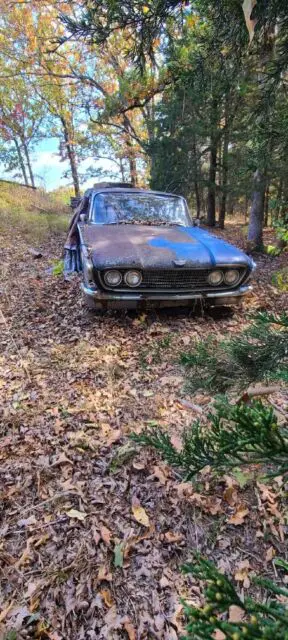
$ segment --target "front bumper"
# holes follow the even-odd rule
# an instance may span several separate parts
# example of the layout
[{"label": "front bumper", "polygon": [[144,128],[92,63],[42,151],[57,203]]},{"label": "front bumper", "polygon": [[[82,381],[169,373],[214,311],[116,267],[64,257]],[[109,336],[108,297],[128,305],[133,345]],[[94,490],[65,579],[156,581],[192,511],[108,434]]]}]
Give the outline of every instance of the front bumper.
[{"label": "front bumper", "polygon": [[111,292],[104,292],[91,288],[83,283],[81,287],[88,305],[90,308],[106,310],[109,309],[145,309],[146,307],[153,308],[173,307],[184,306],[193,306],[197,301],[210,306],[230,306],[239,304],[244,296],[252,290],[252,285],[246,285],[240,286],[237,290],[221,292],[216,292],[172,294],[163,293],[161,294],[134,293],[122,294]]}]

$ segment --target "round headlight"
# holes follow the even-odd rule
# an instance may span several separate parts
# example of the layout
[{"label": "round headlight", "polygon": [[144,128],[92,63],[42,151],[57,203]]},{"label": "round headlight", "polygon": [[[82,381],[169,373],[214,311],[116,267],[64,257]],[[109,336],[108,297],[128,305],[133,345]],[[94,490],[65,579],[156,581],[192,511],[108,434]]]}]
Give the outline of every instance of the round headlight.
[{"label": "round headlight", "polygon": [[239,271],[235,269],[231,269],[231,270],[226,271],[224,275],[224,279],[226,284],[231,286],[236,285],[239,280],[240,276]]},{"label": "round headlight", "polygon": [[216,270],[215,271],[211,271],[208,276],[208,281],[210,285],[215,286],[219,285],[222,283],[223,279],[223,275],[222,271]]},{"label": "round headlight", "polygon": [[122,275],[120,271],[116,270],[110,270],[105,272],[104,276],[104,280],[107,285],[115,287],[117,286],[121,283],[122,279]]},{"label": "round headlight", "polygon": [[137,287],[141,284],[142,280],[142,276],[140,272],[132,270],[125,273],[124,278],[125,283],[130,287]]}]

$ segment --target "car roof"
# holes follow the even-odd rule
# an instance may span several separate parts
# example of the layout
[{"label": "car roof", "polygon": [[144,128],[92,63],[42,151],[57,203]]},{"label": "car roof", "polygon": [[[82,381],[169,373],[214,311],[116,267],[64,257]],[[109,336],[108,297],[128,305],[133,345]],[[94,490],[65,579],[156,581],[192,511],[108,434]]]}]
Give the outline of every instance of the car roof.
[{"label": "car roof", "polygon": [[96,186],[86,190],[84,196],[90,196],[93,192],[93,194],[104,193],[132,193],[149,194],[170,197],[179,197],[183,198],[183,196],[174,193],[170,193],[159,191],[145,189],[134,187],[106,187]]}]

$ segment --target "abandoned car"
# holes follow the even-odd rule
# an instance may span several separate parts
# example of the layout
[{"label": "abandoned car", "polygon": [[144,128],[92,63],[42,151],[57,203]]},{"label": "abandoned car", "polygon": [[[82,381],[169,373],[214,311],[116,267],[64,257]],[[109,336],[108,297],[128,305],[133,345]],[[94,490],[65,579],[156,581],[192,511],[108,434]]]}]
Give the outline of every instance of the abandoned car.
[{"label": "abandoned car", "polygon": [[71,222],[66,243],[65,270],[83,271],[82,289],[88,306],[95,309],[138,309],[146,306],[153,307],[190,306],[199,300],[208,305],[229,305],[239,302],[251,288],[247,283],[255,263],[240,250],[195,225],[190,215],[185,199],[179,195],[146,190],[122,184],[101,183],[87,190],[77,207]]}]

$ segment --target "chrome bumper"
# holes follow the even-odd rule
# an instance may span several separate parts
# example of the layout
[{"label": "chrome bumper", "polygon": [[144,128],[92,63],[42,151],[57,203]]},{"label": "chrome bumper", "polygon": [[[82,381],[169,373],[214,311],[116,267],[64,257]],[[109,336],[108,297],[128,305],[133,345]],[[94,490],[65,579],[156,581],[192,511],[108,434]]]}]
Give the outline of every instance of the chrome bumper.
[{"label": "chrome bumper", "polygon": [[146,306],[164,307],[191,306],[197,300],[212,306],[227,306],[234,305],[242,301],[240,299],[252,290],[252,285],[244,285],[233,291],[196,293],[174,294],[163,293],[159,294],[135,293],[124,293],[104,292],[91,288],[83,283],[81,287],[85,297],[90,307],[97,309],[132,309],[143,308]]}]

